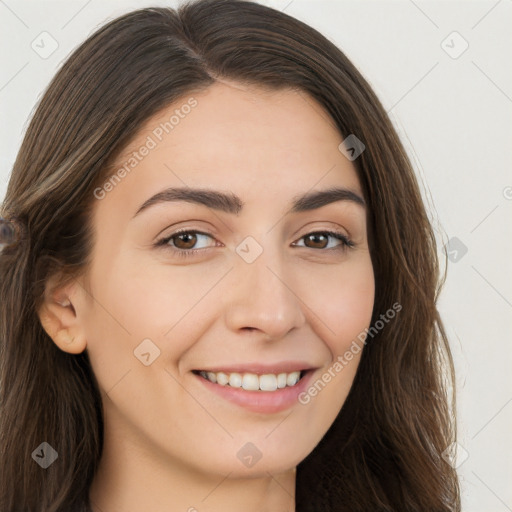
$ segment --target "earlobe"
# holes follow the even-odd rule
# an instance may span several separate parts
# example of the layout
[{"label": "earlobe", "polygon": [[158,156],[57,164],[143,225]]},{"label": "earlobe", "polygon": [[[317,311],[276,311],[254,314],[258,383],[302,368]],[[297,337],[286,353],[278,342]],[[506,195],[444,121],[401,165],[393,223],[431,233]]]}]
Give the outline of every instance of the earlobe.
[{"label": "earlobe", "polygon": [[58,347],[62,350],[69,353],[76,354],[83,352],[86,347],[86,341],[79,327],[75,311],[69,299],[61,299],[59,302],[51,299],[46,299],[38,312],[42,327]]}]

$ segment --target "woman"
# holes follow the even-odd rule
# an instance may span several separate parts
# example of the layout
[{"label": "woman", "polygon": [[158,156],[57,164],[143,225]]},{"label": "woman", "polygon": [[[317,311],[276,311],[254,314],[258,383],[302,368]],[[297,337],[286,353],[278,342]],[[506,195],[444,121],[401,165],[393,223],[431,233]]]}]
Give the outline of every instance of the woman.
[{"label": "woman", "polygon": [[156,8],[133,11],[103,26],[72,54],[49,86],[30,124],[13,169],[3,207],[0,399],[1,456],[4,464],[0,498],[1,511],[136,511],[140,510],[255,511],[460,511],[457,475],[441,454],[455,441],[454,416],[447,393],[454,373],[450,352],[435,304],[440,283],[435,243],[411,164],[379,100],[345,55],[318,32],[286,14],[252,2],[200,0],[177,9]]}]

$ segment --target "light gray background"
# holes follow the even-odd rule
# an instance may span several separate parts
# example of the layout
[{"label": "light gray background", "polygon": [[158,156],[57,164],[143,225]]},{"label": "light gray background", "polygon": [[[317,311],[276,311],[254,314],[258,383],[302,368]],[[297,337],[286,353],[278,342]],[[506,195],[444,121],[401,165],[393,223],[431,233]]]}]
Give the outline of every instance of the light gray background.
[{"label": "light gray background", "polygon": [[[462,480],[464,512],[512,512],[512,435],[512,390],[510,372],[511,361],[512,275],[510,263],[512,250],[511,223],[512,198],[511,151],[512,75],[510,67],[512,44],[512,0],[485,1],[339,0],[335,1],[269,0],[260,2],[282,10],[314,26],[338,45],[370,82],[386,107],[418,171],[436,230],[443,262],[443,245],[450,239],[453,261],[449,262],[447,282],[439,304],[456,360],[460,449],[456,463]],[[0,197],[4,197],[8,178],[28,119],[40,95],[66,55],[104,22],[134,8],[151,5],[176,5],[175,1],[36,1],[0,0],[1,73],[0,78]],[[43,58],[31,48],[32,43],[48,53],[53,42],[43,32],[47,31],[59,46],[48,58]],[[461,54],[465,42],[470,46]]]}]

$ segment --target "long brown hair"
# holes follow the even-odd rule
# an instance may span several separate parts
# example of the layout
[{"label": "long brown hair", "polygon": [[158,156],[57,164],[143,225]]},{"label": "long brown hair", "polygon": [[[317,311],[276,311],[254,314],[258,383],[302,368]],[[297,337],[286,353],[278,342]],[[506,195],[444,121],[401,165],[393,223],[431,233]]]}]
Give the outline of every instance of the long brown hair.
[{"label": "long brown hair", "polygon": [[[100,28],[72,53],[49,85],[32,118],[16,160],[0,215],[5,218],[4,233],[13,239],[0,253],[1,288],[0,317],[0,511],[61,512],[89,510],[88,491],[101,456],[103,431],[101,395],[86,352],[76,355],[61,351],[43,329],[37,314],[50,278],[58,285],[87,271],[91,258],[94,234],[91,224],[92,192],[108,178],[109,165],[147,119],[186,94],[207,88],[219,77],[272,88],[292,88],[311,95],[324,107],[340,131],[340,141],[352,133],[365,144],[366,150],[354,161],[369,209],[369,233],[376,288],[372,325],[395,302],[403,306],[398,316],[367,341],[350,394],[331,428],[313,451],[297,468],[296,511],[460,511],[460,498],[456,471],[441,455],[455,439],[453,365],[447,340],[435,303],[442,282],[436,252],[436,243],[411,164],[381,103],[357,69],[337,47],[311,27],[279,11],[245,0],[200,0],[177,8],[145,8],[125,14]],[[44,470],[31,457],[43,441],[56,450],[59,460]]]}]

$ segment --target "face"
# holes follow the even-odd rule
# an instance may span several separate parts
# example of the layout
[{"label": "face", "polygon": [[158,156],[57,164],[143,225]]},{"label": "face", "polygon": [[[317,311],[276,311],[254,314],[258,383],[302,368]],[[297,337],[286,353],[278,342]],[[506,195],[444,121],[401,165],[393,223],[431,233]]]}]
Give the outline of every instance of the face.
[{"label": "face", "polygon": [[[292,469],[311,452],[334,421],[349,392],[361,355],[357,350],[341,370],[335,364],[370,323],[374,299],[374,279],[367,238],[365,206],[357,199],[364,197],[353,164],[337,149],[342,139],[327,114],[310,96],[289,90],[272,91],[223,82],[182,99],[149,120],[119,158],[113,172],[125,168],[96,194],[93,220],[96,237],[91,269],[80,283],[86,292],[73,297],[90,360],[103,395],[106,428],[128,443],[165,464],[191,471],[253,476]],[[335,188],[342,190],[336,195],[321,195],[314,201],[298,198]],[[167,190],[159,199],[147,200]]]}]

